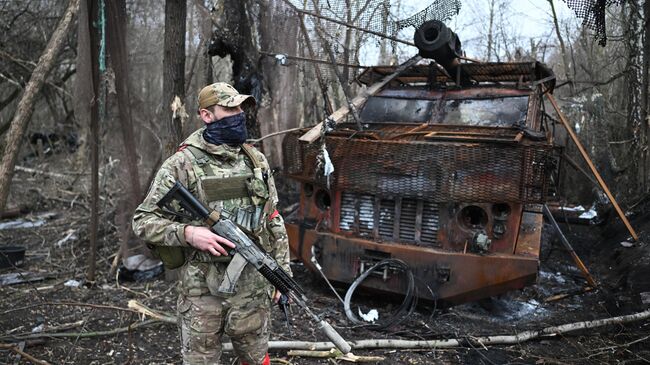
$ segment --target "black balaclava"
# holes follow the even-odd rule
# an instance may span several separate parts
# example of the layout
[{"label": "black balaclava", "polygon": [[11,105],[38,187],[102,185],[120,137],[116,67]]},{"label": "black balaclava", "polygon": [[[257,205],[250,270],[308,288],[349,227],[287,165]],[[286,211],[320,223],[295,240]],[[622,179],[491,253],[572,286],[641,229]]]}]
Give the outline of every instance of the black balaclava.
[{"label": "black balaclava", "polygon": [[244,112],[223,118],[218,120],[214,120],[210,123],[208,123],[203,133],[203,136],[206,141],[212,144],[219,145],[219,144],[238,145],[244,143],[248,137],[246,126],[246,117]]}]

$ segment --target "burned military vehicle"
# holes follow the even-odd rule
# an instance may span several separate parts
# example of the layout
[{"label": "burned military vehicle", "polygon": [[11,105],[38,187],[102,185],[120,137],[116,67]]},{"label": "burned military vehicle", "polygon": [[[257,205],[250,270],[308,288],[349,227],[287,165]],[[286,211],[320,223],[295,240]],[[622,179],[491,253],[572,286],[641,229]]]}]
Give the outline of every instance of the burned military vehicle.
[{"label": "burned military vehicle", "polygon": [[[305,131],[288,134],[284,141],[284,164],[288,177],[300,183],[300,202],[298,211],[286,221],[292,253],[314,271],[313,256],[329,280],[348,284],[374,264],[388,258],[398,259],[407,264],[414,275],[418,295],[422,298],[435,298],[453,304],[484,298],[534,283],[538,272],[542,219],[542,205],[547,197],[556,154],[543,119],[542,95],[554,87],[553,73],[540,62],[478,63],[459,63],[460,43],[455,34],[438,21],[430,21],[419,27],[414,38],[421,57],[435,60],[423,60],[395,74],[398,67],[371,67],[360,75],[359,81],[370,86],[392,74],[394,78],[365,101],[358,111],[362,130],[350,119],[326,134],[320,142],[308,143],[298,140]],[[408,290],[406,281],[391,266],[363,281],[363,286],[386,292],[403,294]],[[327,179],[317,167],[323,141],[335,170]]]}]

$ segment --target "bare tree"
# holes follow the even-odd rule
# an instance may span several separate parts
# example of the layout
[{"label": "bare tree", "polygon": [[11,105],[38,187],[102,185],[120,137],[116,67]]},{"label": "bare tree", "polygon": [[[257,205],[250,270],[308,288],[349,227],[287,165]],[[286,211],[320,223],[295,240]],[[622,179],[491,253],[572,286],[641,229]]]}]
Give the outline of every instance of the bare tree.
[{"label": "bare tree", "polygon": [[571,94],[575,94],[573,83],[570,76],[570,65],[569,56],[567,52],[563,36],[562,36],[555,7],[553,1],[554,0],[547,0],[550,6],[552,14],[552,18],[556,34],[560,47],[561,56],[563,64],[563,71],[565,80],[569,81],[570,91],[571,89]]},{"label": "bare tree", "polygon": [[650,79],[649,75],[650,71],[650,1],[646,0],[643,3],[643,62],[641,70],[642,75],[641,116],[641,128],[640,139],[642,158],[642,167],[639,169],[641,174],[641,181],[643,192],[647,193],[650,189],[650,153],[649,149],[650,143],[649,133],[650,115],[649,111],[650,103],[649,97],[650,83]]},{"label": "bare tree", "polygon": [[[233,85],[239,92],[252,95],[260,102],[264,93],[263,80],[260,70],[260,56],[257,41],[258,37],[260,10],[258,2],[253,0],[224,0],[218,1],[212,12],[213,32],[208,52],[210,56],[218,56],[223,58],[229,56],[231,61]],[[247,110],[247,126],[249,137],[256,138],[260,136],[260,129],[257,117],[257,107]]]},{"label": "bare tree", "polygon": [[4,209],[6,204],[9,192],[15,164],[19,149],[22,145],[21,141],[33,111],[33,103],[36,96],[41,89],[46,78],[53,66],[56,58],[63,45],[64,38],[69,30],[72,21],[78,10],[79,6],[79,0],[71,0],[64,15],[49,41],[45,51],[39,61],[30,78],[11,124],[9,132],[6,138],[7,142],[0,166],[0,210]]},{"label": "bare tree", "polygon": [[183,137],[183,128],[180,116],[172,111],[172,104],[177,96],[184,104],[185,94],[185,48],[187,5],[185,0],[166,0],[165,5],[165,23],[163,69],[163,107],[162,118],[165,122],[167,130],[163,138],[164,151],[168,155],[172,154]]}]

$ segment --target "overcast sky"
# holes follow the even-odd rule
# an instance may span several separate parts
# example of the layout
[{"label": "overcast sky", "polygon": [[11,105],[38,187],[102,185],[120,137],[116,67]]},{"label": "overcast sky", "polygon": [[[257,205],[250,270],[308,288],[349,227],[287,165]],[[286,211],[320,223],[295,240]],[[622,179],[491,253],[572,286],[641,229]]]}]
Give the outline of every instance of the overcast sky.
[{"label": "overcast sky", "polygon": [[[517,37],[519,43],[528,50],[530,46],[530,38],[547,43],[555,43],[555,37],[550,6],[547,0],[524,0],[502,1],[497,0],[505,5],[503,22],[509,36]],[[445,23],[458,34],[468,57],[482,58],[485,54],[485,41],[489,23],[489,6],[490,0],[462,0],[460,14]],[[396,9],[395,2],[391,1],[393,13],[400,12],[402,19],[414,14],[428,6],[432,1],[412,0],[402,0],[400,10]],[[580,22],[562,0],[554,0],[555,8],[561,23],[567,23],[574,27]],[[368,48],[367,57],[361,60],[363,64],[376,63],[377,53]],[[399,38],[412,41],[413,29],[409,28],[402,31]],[[414,55],[418,50],[400,46],[400,53]]]}]

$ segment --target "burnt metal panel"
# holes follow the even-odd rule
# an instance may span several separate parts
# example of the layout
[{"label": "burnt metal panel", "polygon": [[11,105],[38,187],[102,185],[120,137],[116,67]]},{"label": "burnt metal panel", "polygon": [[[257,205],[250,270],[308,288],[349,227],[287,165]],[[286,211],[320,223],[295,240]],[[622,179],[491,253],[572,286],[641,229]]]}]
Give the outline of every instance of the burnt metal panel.
[{"label": "burnt metal panel", "polygon": [[[487,143],[436,143],[360,140],[337,137],[326,137],[326,144],[335,169],[330,179],[330,186],[334,190],[387,197],[391,196],[435,202],[491,202],[496,201],[530,203],[542,203],[546,197],[552,147],[544,144],[522,145],[499,145]],[[319,146],[315,144],[302,144],[297,139],[300,133],[296,133],[285,138],[285,165],[290,176],[299,180],[325,184],[322,174],[316,171],[316,158]]]},{"label": "burnt metal panel", "polygon": [[[528,83],[548,78],[553,75],[552,70],[542,63],[538,62],[510,62],[506,63],[485,62],[481,63],[468,63],[462,64],[463,71],[473,80],[479,82],[508,82],[521,84]],[[428,65],[419,64],[411,67],[400,74],[395,81],[405,84],[412,83],[424,83],[428,82],[430,69]],[[371,84],[376,82],[385,76],[395,72],[397,66],[378,66],[366,69],[357,79],[362,83],[367,84]],[[441,73],[437,73],[436,78],[436,84],[454,83],[454,81]],[[555,83],[555,79],[550,79],[544,82],[545,88],[553,90]]]},{"label": "burnt metal panel", "polygon": [[[423,299],[431,299],[431,290],[437,294],[437,299],[453,304],[461,303],[503,293],[509,290],[518,289],[535,282],[537,276],[538,262],[537,256],[502,254],[479,255],[459,252],[451,252],[409,245],[382,243],[324,232],[309,230],[301,237],[299,226],[288,222],[287,229],[292,253],[304,262],[309,269],[315,270],[311,263],[311,247],[316,245],[320,254],[318,259],[323,268],[325,275],[331,280],[350,284],[363,268],[367,268],[370,263],[375,262],[380,258],[393,257],[407,262],[417,278],[416,283],[418,296]],[[379,277],[371,277],[361,285],[384,292],[404,294],[406,289],[404,279],[396,275],[389,275],[385,280]]]}]

